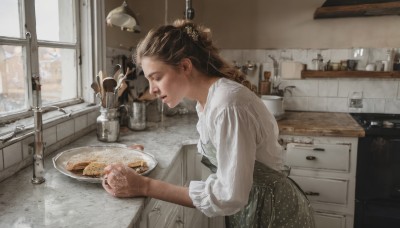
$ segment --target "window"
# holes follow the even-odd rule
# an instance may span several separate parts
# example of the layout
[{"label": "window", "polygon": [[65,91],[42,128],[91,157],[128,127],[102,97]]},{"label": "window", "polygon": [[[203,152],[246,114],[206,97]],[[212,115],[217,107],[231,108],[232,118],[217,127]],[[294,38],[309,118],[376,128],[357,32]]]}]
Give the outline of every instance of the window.
[{"label": "window", "polygon": [[[77,99],[81,96],[80,85],[80,41],[79,8],[80,1],[76,0],[0,0],[0,7],[0,113],[0,117],[12,114],[28,112],[31,106],[36,104],[45,106],[70,102]],[[38,87],[34,87],[36,81],[32,81],[32,76],[39,76],[40,86],[40,100],[37,95]]]}]

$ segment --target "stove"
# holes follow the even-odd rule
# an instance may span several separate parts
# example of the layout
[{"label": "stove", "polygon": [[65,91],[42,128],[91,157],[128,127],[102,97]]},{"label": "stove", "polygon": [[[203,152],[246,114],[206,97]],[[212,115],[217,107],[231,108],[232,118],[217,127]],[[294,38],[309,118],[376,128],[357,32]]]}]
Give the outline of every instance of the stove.
[{"label": "stove", "polygon": [[359,138],[358,142],[357,161],[356,184],[355,221],[354,228],[369,228],[382,227],[389,228],[400,227],[400,114],[351,113],[352,117],[365,129],[365,137]]},{"label": "stove", "polygon": [[388,114],[366,113],[351,113],[352,117],[364,128],[366,135],[389,136],[400,136],[400,114]]}]

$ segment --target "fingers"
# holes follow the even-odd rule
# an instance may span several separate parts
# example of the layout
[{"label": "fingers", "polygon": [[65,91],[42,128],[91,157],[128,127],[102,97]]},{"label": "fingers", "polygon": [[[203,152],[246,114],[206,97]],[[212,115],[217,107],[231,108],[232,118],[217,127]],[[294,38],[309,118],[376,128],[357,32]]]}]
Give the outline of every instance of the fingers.
[{"label": "fingers", "polygon": [[127,147],[129,148],[142,151],[144,150],[144,146],[140,144],[133,144]]},{"label": "fingers", "polygon": [[113,165],[108,165],[104,170],[105,174],[103,177],[102,185],[105,190],[112,195],[118,197],[128,197],[127,191],[129,190],[129,186],[128,177],[130,168],[122,164],[111,164]]}]

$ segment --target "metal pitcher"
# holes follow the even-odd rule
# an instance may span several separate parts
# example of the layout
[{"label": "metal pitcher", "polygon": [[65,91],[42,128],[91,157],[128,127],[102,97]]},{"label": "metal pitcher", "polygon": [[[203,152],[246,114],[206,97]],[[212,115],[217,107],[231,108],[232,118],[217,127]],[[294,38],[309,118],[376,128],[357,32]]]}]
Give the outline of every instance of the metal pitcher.
[{"label": "metal pitcher", "polygon": [[146,103],[144,102],[137,102],[135,101],[128,105],[128,113],[129,117],[128,122],[128,128],[132,129],[133,130],[144,130],[146,127]]}]

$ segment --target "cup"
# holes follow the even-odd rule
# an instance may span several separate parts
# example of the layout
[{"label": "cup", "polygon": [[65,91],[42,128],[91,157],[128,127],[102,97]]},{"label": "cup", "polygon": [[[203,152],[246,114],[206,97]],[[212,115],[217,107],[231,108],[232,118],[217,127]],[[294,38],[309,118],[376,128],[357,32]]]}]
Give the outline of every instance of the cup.
[{"label": "cup", "polygon": [[366,70],[367,71],[375,71],[375,64],[371,63],[369,63],[368,65],[367,63]]},{"label": "cup", "polygon": [[128,128],[130,128],[132,130],[144,130],[146,127],[146,103],[144,102],[139,102],[133,101],[128,107],[128,117],[129,115],[128,124]]},{"label": "cup", "polygon": [[357,65],[357,60],[349,59],[351,60],[347,60],[347,69],[351,71],[354,71],[356,69]]},{"label": "cup", "polygon": [[332,63],[330,64],[331,66],[331,70],[334,71],[340,70],[340,64],[338,63]]}]

